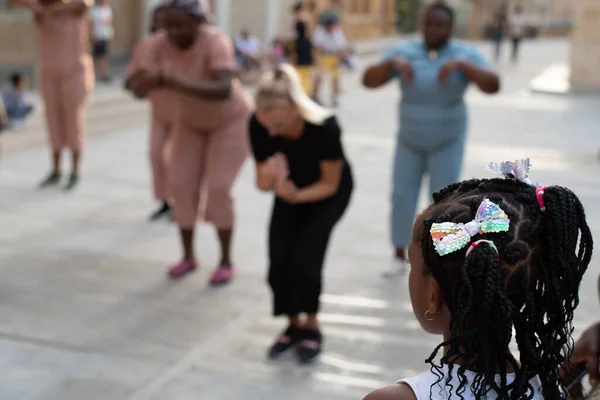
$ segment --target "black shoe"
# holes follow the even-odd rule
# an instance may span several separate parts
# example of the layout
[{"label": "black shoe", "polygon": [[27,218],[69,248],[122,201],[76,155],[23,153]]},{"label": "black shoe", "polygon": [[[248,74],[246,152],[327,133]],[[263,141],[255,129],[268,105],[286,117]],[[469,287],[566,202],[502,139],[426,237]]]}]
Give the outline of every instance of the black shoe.
[{"label": "black shoe", "polygon": [[61,177],[59,173],[55,171],[53,171],[39,184],[39,188],[44,188],[58,185],[60,182]]},{"label": "black shoe", "polygon": [[67,184],[64,189],[67,191],[70,191],[74,189],[79,183],[79,178],[77,174],[71,174],[71,175]]},{"label": "black shoe", "polygon": [[296,347],[296,355],[299,363],[304,364],[310,364],[317,361],[322,351],[323,337],[319,331],[305,328],[301,332],[299,340]]},{"label": "black shoe", "polygon": [[284,358],[288,355],[291,355],[296,344],[300,336],[301,330],[297,326],[290,325],[279,337],[269,350],[268,357],[273,360],[278,359]]},{"label": "black shoe", "polygon": [[150,219],[151,221],[155,221],[164,217],[172,217],[171,207],[168,202],[164,202],[162,206],[157,210],[153,213],[151,214]]}]

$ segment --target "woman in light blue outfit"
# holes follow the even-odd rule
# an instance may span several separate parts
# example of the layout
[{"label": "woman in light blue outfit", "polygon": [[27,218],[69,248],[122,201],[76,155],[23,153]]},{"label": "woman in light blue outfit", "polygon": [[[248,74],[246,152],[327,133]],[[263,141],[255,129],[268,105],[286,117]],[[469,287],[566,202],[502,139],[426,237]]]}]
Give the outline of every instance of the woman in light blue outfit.
[{"label": "woman in light blue outfit", "polygon": [[399,79],[402,96],[399,106],[399,118],[400,126],[396,149],[393,174],[392,213],[391,221],[392,241],[396,250],[395,259],[385,275],[401,273],[405,270],[407,259],[405,251],[411,239],[411,229],[415,216],[419,192],[423,175],[429,174],[431,193],[459,180],[463,157],[467,127],[467,109],[464,99],[467,86],[473,81],[484,93],[497,93],[500,87],[500,79],[483,56],[473,46],[451,39],[454,17],[453,10],[444,5],[436,4],[427,8],[423,22],[423,39],[398,43],[386,52],[381,62],[367,69],[363,78],[364,85],[369,88],[378,88],[395,78]]}]

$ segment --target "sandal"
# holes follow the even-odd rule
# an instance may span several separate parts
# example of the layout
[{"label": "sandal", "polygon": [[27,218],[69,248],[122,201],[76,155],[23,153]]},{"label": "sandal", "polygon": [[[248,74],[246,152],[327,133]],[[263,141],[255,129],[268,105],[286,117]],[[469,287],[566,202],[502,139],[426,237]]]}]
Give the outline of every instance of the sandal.
[{"label": "sandal", "polygon": [[233,280],[235,276],[235,271],[233,267],[229,266],[219,266],[213,273],[210,279],[209,283],[214,286],[218,286],[226,284]]},{"label": "sandal", "polygon": [[185,260],[169,268],[168,273],[169,277],[173,279],[181,278],[187,274],[192,272],[196,269],[196,265],[195,261],[189,260]]},{"label": "sandal", "polygon": [[304,364],[310,364],[318,360],[318,358],[322,351],[323,337],[319,330],[303,329],[301,333],[301,339],[298,343],[296,349],[296,355],[299,363]]},{"label": "sandal", "polygon": [[301,329],[291,324],[278,338],[274,344],[270,348],[268,353],[268,357],[273,360],[285,358],[287,356],[291,355],[293,350],[296,345],[301,333]]}]

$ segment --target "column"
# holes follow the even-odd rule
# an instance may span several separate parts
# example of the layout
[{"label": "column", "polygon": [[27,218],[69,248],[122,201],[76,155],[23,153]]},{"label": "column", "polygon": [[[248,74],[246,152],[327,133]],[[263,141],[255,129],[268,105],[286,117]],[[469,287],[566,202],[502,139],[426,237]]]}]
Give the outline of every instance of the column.
[{"label": "column", "polygon": [[216,18],[217,25],[224,33],[229,33],[230,28],[231,8],[231,0],[216,0],[215,3],[215,10],[214,10]]},{"label": "column", "polygon": [[600,22],[600,2],[597,0],[577,0],[572,3],[574,13],[573,16],[574,27],[571,38],[571,85],[574,90],[596,91],[600,91]]},{"label": "column", "polygon": [[278,27],[279,10],[280,0],[265,0],[265,22],[263,36],[263,43],[266,45],[271,42],[276,35],[277,35]]}]

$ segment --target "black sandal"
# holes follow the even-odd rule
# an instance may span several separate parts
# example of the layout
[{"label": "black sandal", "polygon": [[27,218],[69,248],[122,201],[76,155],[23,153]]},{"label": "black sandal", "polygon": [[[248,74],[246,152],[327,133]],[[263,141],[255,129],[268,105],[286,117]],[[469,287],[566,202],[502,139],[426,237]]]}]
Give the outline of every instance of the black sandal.
[{"label": "black sandal", "polygon": [[310,364],[316,361],[322,352],[323,341],[323,337],[319,330],[305,329],[301,333],[301,338],[298,343],[296,349],[296,355],[299,363],[304,364]]},{"label": "black sandal", "polygon": [[296,345],[300,337],[301,331],[298,327],[291,325],[278,337],[276,342],[273,344],[269,350],[268,357],[273,360],[280,359],[292,354],[292,351]]}]

